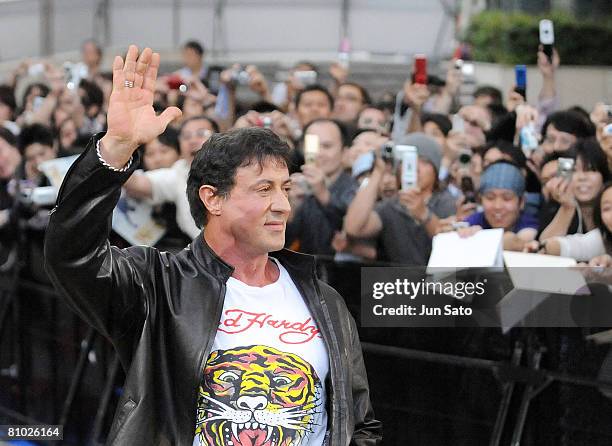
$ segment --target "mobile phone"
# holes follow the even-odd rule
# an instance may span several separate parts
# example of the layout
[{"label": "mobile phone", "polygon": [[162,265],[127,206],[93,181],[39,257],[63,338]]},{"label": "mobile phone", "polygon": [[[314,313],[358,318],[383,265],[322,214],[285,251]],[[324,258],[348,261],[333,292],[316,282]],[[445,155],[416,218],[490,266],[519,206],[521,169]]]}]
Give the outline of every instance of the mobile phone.
[{"label": "mobile phone", "polygon": [[418,154],[417,147],[406,145],[396,145],[396,151],[401,162],[401,189],[404,190],[417,186],[418,178]]},{"label": "mobile phone", "polygon": [[427,85],[427,57],[423,54],[417,54],[414,58],[414,82],[418,84],[422,84]]},{"label": "mobile phone", "polygon": [[465,128],[465,123],[463,119],[460,115],[456,114],[455,113],[452,117],[452,130],[455,132],[459,133],[463,133]]},{"label": "mobile phone", "polygon": [[557,176],[570,180],[573,174],[575,161],[571,158],[567,158],[559,157],[558,160]]},{"label": "mobile phone", "polygon": [[32,109],[35,113],[41,107],[43,103],[45,98],[41,96],[37,96],[33,98],[32,105]]},{"label": "mobile phone", "polygon": [[181,85],[185,85],[183,79],[178,75],[174,74],[169,76],[168,75],[166,82],[169,89],[175,90],[179,90],[181,86]]},{"label": "mobile phone", "polygon": [[522,95],[526,101],[527,75],[527,70],[526,65],[515,65],[515,91]]},{"label": "mobile phone", "polygon": [[474,67],[473,63],[467,62],[461,59],[457,59],[455,62],[455,69],[461,71],[462,75],[466,77],[469,77],[474,75]]},{"label": "mobile phone", "polygon": [[554,38],[553,21],[546,19],[544,19],[539,21],[539,30],[540,42],[543,47],[543,51],[546,55],[550,63],[552,63],[552,59],[554,42]]},{"label": "mobile phone", "polygon": [[353,178],[357,178],[366,173],[369,173],[373,168],[376,160],[375,159],[376,157],[373,151],[368,152],[364,153],[357,158],[353,164],[351,173]]},{"label": "mobile phone", "polygon": [[316,160],[319,150],[319,136],[314,134],[306,134],[304,137],[304,156],[306,164],[314,164]]},{"label": "mobile phone", "polygon": [[302,86],[306,87],[315,84],[317,81],[317,72],[310,70],[303,70],[299,71],[295,71],[294,74],[295,77]]}]

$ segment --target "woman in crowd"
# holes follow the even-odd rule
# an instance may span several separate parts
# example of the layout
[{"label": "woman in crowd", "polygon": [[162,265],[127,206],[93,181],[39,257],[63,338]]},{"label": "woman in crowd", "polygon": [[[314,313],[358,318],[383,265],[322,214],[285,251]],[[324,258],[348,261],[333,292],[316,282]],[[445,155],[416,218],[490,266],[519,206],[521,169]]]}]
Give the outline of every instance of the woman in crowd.
[{"label": "woman in crowd", "polygon": [[[594,204],[593,216],[594,228],[584,234],[580,233],[558,237],[549,238],[539,242],[532,242],[525,247],[527,251],[573,258],[581,262],[590,262],[594,265],[601,264],[604,260],[603,256],[612,254],[612,181],[604,185],[597,197]],[[611,266],[611,261],[604,266]]]},{"label": "woman in crowd", "polygon": [[547,182],[544,187],[551,199],[540,212],[540,227],[543,228],[539,237],[541,241],[552,237],[575,233],[584,234],[595,228],[594,211],[595,200],[604,184],[610,177],[606,156],[594,138],[579,140],[569,151],[576,153],[575,168],[573,172],[566,172],[558,169],[558,174]]}]

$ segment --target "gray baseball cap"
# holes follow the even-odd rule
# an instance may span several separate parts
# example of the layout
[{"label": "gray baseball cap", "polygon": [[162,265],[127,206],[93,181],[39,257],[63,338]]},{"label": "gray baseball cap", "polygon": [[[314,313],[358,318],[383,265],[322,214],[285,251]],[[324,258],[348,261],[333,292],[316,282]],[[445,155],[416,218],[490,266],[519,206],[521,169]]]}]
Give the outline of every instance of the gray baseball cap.
[{"label": "gray baseball cap", "polygon": [[404,135],[395,143],[398,145],[409,145],[416,146],[419,157],[427,160],[432,163],[436,170],[436,172],[439,172],[442,158],[442,148],[438,143],[438,142],[429,136],[421,132],[416,132]]}]

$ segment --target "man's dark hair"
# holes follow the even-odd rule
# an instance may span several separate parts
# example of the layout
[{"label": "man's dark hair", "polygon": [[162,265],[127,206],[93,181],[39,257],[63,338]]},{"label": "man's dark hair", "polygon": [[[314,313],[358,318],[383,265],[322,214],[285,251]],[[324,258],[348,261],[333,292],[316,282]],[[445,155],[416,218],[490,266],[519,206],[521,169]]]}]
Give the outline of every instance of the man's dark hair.
[{"label": "man's dark hair", "polygon": [[[0,103],[4,104],[11,109],[11,115],[13,115],[17,107],[16,103],[13,89],[11,87],[4,85],[0,85]],[[13,116],[11,116],[12,121]]]},{"label": "man's dark hair", "polygon": [[259,113],[270,113],[274,111],[282,111],[279,107],[272,103],[267,101],[258,101],[251,106],[250,110],[252,110]]},{"label": "man's dark hair", "polygon": [[29,126],[23,127],[18,138],[18,148],[23,155],[26,148],[32,144],[38,143],[42,145],[53,147],[53,134],[51,129],[41,124],[33,124]]},{"label": "man's dark hair", "polygon": [[219,133],[220,132],[220,128],[217,122],[213,119],[207,116],[203,115],[197,115],[199,116],[194,116],[187,119],[182,122],[180,127],[179,130],[179,135],[187,123],[198,120],[203,120],[208,121],[211,125],[215,133]]},{"label": "man's dark hair", "polygon": [[499,103],[491,103],[486,106],[491,116],[492,120],[492,126],[495,126],[503,118],[508,115],[508,111],[504,105]]},{"label": "man's dark hair", "polygon": [[79,84],[79,88],[84,90],[85,94],[81,99],[83,106],[86,110],[92,106],[96,106],[101,109],[104,103],[104,93],[98,85],[91,81],[85,80],[87,79],[82,79]]},{"label": "man's dark hair", "polygon": [[437,125],[437,127],[443,132],[444,136],[448,136],[448,134],[452,128],[452,124],[450,120],[446,115],[438,113],[423,113],[421,117],[421,122],[423,126],[428,122],[432,122]]},{"label": "man's dark hair", "polygon": [[310,61],[304,60],[296,62],[293,67],[294,69],[297,67],[301,65],[304,66],[306,66],[310,69],[308,70],[315,71],[318,75],[319,71],[317,65]]},{"label": "man's dark hair", "polygon": [[308,86],[301,90],[296,94],[295,101],[295,107],[298,108],[303,94],[314,91],[318,91],[323,93],[327,98],[331,109],[333,109],[334,103],[334,99],[330,92],[326,88],[321,85],[317,84],[313,84]]},{"label": "man's dark hair", "polygon": [[82,49],[86,44],[91,43],[95,48],[97,52],[99,57],[101,58],[103,54],[103,51],[101,46],[97,40],[93,38],[89,38],[84,41],[83,42],[81,46]]},{"label": "man's dark hair", "polygon": [[164,132],[160,134],[157,138],[161,144],[163,144],[172,148],[180,154],[178,136],[178,131],[169,125]]},{"label": "man's dark hair", "polygon": [[50,88],[46,85],[43,83],[38,82],[34,82],[34,83],[28,85],[24,92],[22,96],[21,106],[24,110],[26,106],[26,100],[34,88],[36,88],[40,89],[42,97],[46,97],[49,93],[50,92]]},{"label": "man's dark hair", "polygon": [[369,93],[366,88],[359,84],[355,82],[352,82],[348,81],[350,82],[345,82],[341,83],[338,87],[338,89],[343,86],[351,86],[356,88],[359,90],[362,97],[362,103],[368,105],[372,103],[371,97]]},{"label": "man's dark hair", "polygon": [[187,182],[187,196],[192,216],[197,226],[201,229],[207,222],[207,211],[199,196],[199,190],[202,185],[209,185],[215,187],[217,195],[227,197],[235,184],[235,176],[238,168],[248,166],[256,162],[262,169],[265,162],[272,161],[289,166],[290,160],[290,147],[269,129],[253,128],[245,128],[232,130],[226,133],[219,133],[213,134],[196,154],[192,162]]},{"label": "man's dark hair", "polygon": [[515,146],[511,143],[505,140],[499,140],[487,142],[483,148],[482,153],[483,159],[488,151],[496,147],[502,154],[507,155],[511,158],[513,164],[517,166],[522,169],[527,168],[527,159],[525,155],[522,150]]},{"label": "man's dark hair", "polygon": [[205,51],[204,47],[198,41],[194,40],[188,40],[183,46],[184,49],[191,49],[196,52],[199,56],[203,56],[203,55]]},{"label": "man's dark hair", "polygon": [[503,99],[502,92],[498,88],[488,85],[484,85],[477,88],[473,94],[474,98],[481,96],[490,96],[492,99],[492,103],[497,104],[503,104]]},{"label": "man's dark hair", "polygon": [[557,130],[571,134],[579,138],[585,138],[595,136],[594,128],[588,119],[586,118],[580,113],[574,110],[565,110],[556,112],[548,116],[542,130],[542,134],[546,135],[548,127],[551,123]]},{"label": "man's dark hair", "polygon": [[328,122],[334,124],[338,129],[340,133],[342,146],[344,148],[349,147],[353,138],[347,126],[343,123],[335,119],[329,118],[319,118],[310,122],[304,127],[302,135],[300,142],[300,145],[303,145],[303,140],[308,130],[313,124],[320,123]]},{"label": "man's dark hair", "polygon": [[17,147],[17,138],[11,131],[4,127],[0,126],[0,139],[4,139],[8,144],[14,147]]}]

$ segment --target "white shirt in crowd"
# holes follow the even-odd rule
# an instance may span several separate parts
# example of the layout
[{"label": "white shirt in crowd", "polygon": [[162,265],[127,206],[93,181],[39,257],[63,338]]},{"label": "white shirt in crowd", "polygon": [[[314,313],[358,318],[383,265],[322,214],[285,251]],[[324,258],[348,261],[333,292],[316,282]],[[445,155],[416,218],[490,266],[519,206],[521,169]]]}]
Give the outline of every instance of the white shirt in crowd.
[{"label": "white shirt in crowd", "polygon": [[152,190],[152,199],[147,201],[153,205],[158,205],[167,202],[175,203],[176,209],[176,219],[178,227],[187,235],[192,238],[197,237],[201,231],[196,225],[191,214],[189,205],[186,194],[186,190],[187,180],[190,166],[185,159],[179,159],[169,168],[161,168],[145,172],[145,174],[151,182]]},{"label": "white shirt in crowd", "polygon": [[241,445],[270,445],[290,444],[296,446],[320,446],[324,444],[327,425],[325,384],[329,370],[327,351],[318,329],[307,306],[285,268],[274,259],[280,270],[279,280],[263,287],[250,286],[234,278],[229,278],[221,318],[210,356],[207,360],[198,396],[197,422],[194,446]]}]

